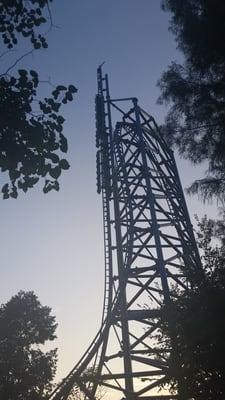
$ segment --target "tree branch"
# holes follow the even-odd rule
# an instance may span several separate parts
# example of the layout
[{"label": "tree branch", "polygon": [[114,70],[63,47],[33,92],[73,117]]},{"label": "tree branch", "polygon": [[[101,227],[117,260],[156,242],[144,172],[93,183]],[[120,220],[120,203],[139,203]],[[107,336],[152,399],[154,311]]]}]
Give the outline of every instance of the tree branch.
[{"label": "tree branch", "polygon": [[31,54],[34,52],[34,49],[33,49],[28,52],[24,54],[15,61],[3,74],[0,74],[0,76],[2,76],[7,75],[9,71],[13,69],[22,59]]},{"label": "tree branch", "polygon": [[5,51],[1,54],[0,55],[0,60],[2,58],[9,53],[13,52],[14,51],[15,52],[17,50],[10,49]]}]

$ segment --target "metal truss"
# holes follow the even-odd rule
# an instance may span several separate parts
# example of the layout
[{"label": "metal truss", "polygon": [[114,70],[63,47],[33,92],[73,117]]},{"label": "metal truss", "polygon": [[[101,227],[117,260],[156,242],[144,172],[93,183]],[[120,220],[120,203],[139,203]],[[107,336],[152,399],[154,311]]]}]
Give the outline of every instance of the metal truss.
[{"label": "metal truss", "polygon": [[82,358],[70,373],[55,390],[50,398],[56,400],[67,400],[73,387],[78,386],[86,399],[95,399],[98,394],[99,386],[107,389],[106,398],[156,400],[175,399],[177,395],[157,394],[157,391],[164,382],[168,367],[167,363],[168,355],[155,339],[160,327],[160,312],[163,305],[180,292],[187,291],[191,284],[190,276],[194,273],[201,275],[201,264],[173,153],[163,139],[153,117],[140,108],[136,98],[112,100],[109,95],[108,80],[107,74],[103,78],[101,67],[98,67],[98,93],[96,97],[97,192],[102,194],[105,255],[105,286],[102,325],[92,343]]}]

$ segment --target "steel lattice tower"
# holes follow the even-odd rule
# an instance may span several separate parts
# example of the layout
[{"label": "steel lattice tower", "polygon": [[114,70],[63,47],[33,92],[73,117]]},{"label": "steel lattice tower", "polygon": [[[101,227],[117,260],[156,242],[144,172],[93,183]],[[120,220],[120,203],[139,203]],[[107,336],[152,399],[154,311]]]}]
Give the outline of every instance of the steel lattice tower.
[{"label": "steel lattice tower", "polygon": [[[188,290],[191,284],[187,270],[201,274],[201,264],[173,153],[163,139],[153,117],[141,109],[136,98],[110,99],[107,74],[103,78],[101,66],[97,71],[98,85],[98,93],[96,97],[96,132],[97,158],[97,191],[102,195],[105,257],[105,286],[102,324],[100,329],[90,346],[79,362],[49,397],[53,400],[66,400],[74,386],[78,386],[84,394],[86,399],[94,399],[100,385],[109,388],[106,398],[110,399],[113,391],[118,393],[117,398],[130,400],[139,399],[177,399],[176,395],[163,394],[157,395],[157,390],[164,381],[168,366],[162,350],[155,340],[155,335],[160,327],[160,310],[174,295],[174,284],[183,292]],[[118,114],[114,125],[114,114]]]}]

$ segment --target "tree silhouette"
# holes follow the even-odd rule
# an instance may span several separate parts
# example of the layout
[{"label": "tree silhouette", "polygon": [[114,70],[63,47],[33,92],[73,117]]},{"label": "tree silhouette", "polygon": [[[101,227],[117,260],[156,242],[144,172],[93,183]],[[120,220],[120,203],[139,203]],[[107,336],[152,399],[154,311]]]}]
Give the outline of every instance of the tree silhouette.
[{"label": "tree silhouette", "polygon": [[173,62],[163,74],[159,82],[161,92],[160,103],[169,103],[171,106],[167,116],[166,123],[163,128],[164,134],[168,141],[177,147],[181,155],[196,164],[204,161],[208,163],[207,175],[202,179],[194,182],[188,191],[194,193],[198,192],[205,201],[214,197],[223,201],[225,196],[225,89],[225,46],[224,42],[225,32],[225,26],[223,22],[225,17],[225,4],[223,0],[214,1],[210,0],[163,0],[163,9],[171,12],[170,28],[175,35],[178,47],[183,52],[184,60],[182,64]]},{"label": "tree silhouette", "polygon": [[52,388],[52,380],[55,374],[57,357],[56,349],[44,352],[41,346],[48,341],[54,340],[56,327],[55,317],[51,315],[51,308],[41,305],[36,295],[32,292],[26,292],[20,291],[17,295],[13,296],[8,302],[0,307],[0,398],[7,400],[41,400],[45,399]]},{"label": "tree silhouette", "polygon": [[[61,114],[61,106],[72,100],[77,90],[74,85],[57,85],[49,96],[43,99],[39,99],[37,94],[40,82],[38,71],[20,69],[13,76],[12,71],[16,65],[26,54],[20,57],[0,75],[0,91],[1,95],[0,108],[0,168],[2,172],[8,173],[9,178],[2,188],[3,199],[17,198],[19,188],[25,192],[36,184],[40,179],[44,180],[43,190],[45,194],[52,189],[59,190],[59,184],[58,179],[62,171],[70,168],[67,160],[61,157],[61,152],[67,153],[67,140],[63,134],[63,124],[65,120]],[[48,23],[49,29],[53,26],[50,8],[48,0],[5,0],[0,3],[0,30],[3,42],[10,51],[18,42],[22,38],[30,41],[32,49],[29,53],[40,48],[47,48],[48,46],[45,36],[39,32],[40,25]],[[3,51],[2,56],[7,53]]]},{"label": "tree silhouette", "polygon": [[[158,341],[170,355],[168,359],[167,383],[171,388],[175,392],[179,391],[179,382],[182,380],[183,384],[181,400],[221,400],[225,398],[225,389],[224,385],[225,375],[225,363],[224,359],[225,345],[224,341],[225,329],[224,319],[225,309],[225,249],[222,235],[221,246],[213,247],[213,235],[215,222],[206,218],[199,222],[198,243],[202,253],[202,259],[205,275],[205,281],[200,284],[194,281],[195,277],[193,275],[193,286],[189,290],[182,294],[178,293],[177,300],[174,300],[163,309],[161,320],[161,331],[157,337]],[[176,342],[176,347],[170,352],[172,345],[172,340]]]}]

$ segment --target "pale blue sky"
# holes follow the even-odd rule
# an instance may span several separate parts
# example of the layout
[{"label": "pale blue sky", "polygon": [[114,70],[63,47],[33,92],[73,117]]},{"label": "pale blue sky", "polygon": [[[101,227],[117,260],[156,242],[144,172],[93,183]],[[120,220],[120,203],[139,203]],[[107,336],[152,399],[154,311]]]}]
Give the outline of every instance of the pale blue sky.
[{"label": "pale blue sky", "polygon": [[[1,226],[1,302],[5,302],[14,294],[20,290],[34,290],[43,304],[51,306],[59,324],[57,345],[59,349],[59,377],[64,376],[75,363],[89,344],[99,327],[101,316],[103,285],[103,262],[101,200],[96,191],[94,98],[96,91],[96,68],[101,62],[106,61],[105,69],[109,74],[112,97],[136,96],[143,107],[154,116],[158,124],[163,121],[166,109],[155,104],[159,93],[156,83],[162,72],[173,59],[178,60],[182,57],[176,50],[174,38],[168,30],[168,15],[160,11],[160,0],[54,0],[52,7],[53,21],[59,27],[53,29],[48,36],[49,50],[37,52],[22,62],[19,67],[38,69],[43,80],[50,78],[53,83],[72,83],[79,88],[78,96],[65,110],[66,119],[64,134],[68,137],[70,170],[61,178],[61,192],[45,195],[37,188],[25,195],[21,193],[17,200],[2,201],[0,210]],[[189,163],[179,160],[178,166],[184,187],[201,174],[199,170],[190,167]],[[190,214],[197,213],[202,216],[205,212],[204,206],[194,198],[188,200]],[[216,207],[209,207],[209,212],[214,213]],[[10,56],[17,58],[17,53]]]}]

